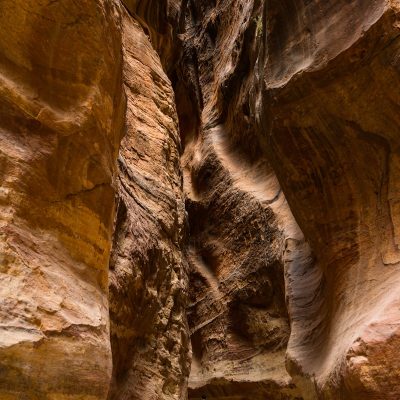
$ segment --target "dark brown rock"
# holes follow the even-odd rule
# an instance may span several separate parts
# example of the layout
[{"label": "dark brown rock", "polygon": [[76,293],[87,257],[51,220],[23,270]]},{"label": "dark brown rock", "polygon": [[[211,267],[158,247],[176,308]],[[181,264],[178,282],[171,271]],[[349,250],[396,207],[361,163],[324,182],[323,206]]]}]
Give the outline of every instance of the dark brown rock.
[{"label": "dark brown rock", "polygon": [[285,369],[285,353],[290,331],[285,302],[284,283],[285,243],[291,238],[302,243],[303,238],[291,214],[273,171],[264,153],[262,139],[258,134],[255,117],[251,107],[255,79],[251,71],[255,68],[259,40],[257,22],[261,7],[261,2],[245,1],[198,2],[189,0],[185,14],[185,33],[181,35],[184,46],[180,72],[181,81],[177,83],[177,103],[185,149],[182,159],[190,229],[188,257],[190,268],[190,304],[188,312],[193,356],[191,375],[189,381],[189,398],[196,399],[204,395],[211,399],[262,399],[266,398],[291,399],[299,395]]}]

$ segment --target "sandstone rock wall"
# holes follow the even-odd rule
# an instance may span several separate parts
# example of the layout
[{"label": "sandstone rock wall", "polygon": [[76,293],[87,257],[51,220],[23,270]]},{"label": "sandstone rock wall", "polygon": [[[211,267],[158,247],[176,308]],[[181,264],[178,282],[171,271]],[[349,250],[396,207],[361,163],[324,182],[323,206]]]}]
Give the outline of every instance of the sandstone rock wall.
[{"label": "sandstone rock wall", "polygon": [[111,0],[78,2],[74,1],[4,0],[0,2],[0,250],[0,398],[9,400],[106,399],[112,367],[109,333],[108,300],[108,265],[113,225],[115,161],[122,132],[124,108],[121,74],[121,44],[119,6]]},{"label": "sandstone rock wall", "polygon": [[400,398],[398,348],[399,336],[399,134],[399,2],[395,0],[362,1],[272,0],[1,0],[0,11],[0,400],[179,400],[190,399],[237,400],[277,399],[394,400]]},{"label": "sandstone rock wall", "polygon": [[[203,395],[213,399],[289,399],[301,398],[285,369],[285,354],[290,328],[285,302],[284,265],[295,260],[306,264],[309,260],[304,239],[293,217],[267,158],[263,138],[259,133],[253,108],[253,99],[256,95],[254,71],[259,50],[261,35],[259,24],[263,3],[256,1],[189,1],[185,10],[182,59],[176,89],[182,139],[185,147],[182,162],[186,200],[190,229],[188,255],[190,270],[190,301],[188,311],[192,349],[192,367],[189,383],[189,399],[200,399]],[[289,256],[291,249],[296,255]],[[297,254],[304,248],[302,255]]]},{"label": "sandstone rock wall", "polygon": [[[0,4],[2,37],[0,41],[1,89],[1,257],[2,278],[1,301],[1,358],[0,397],[10,399],[112,399],[153,398],[178,399],[186,397],[186,382],[189,371],[189,344],[185,310],[187,271],[182,243],[185,232],[185,216],[179,159],[180,141],[172,87],[164,71],[171,59],[173,38],[168,19],[177,18],[178,4],[110,1],[63,2],[38,0],[26,2],[4,2]],[[110,349],[108,298],[110,299],[111,345]],[[114,248],[109,266],[111,244]],[[114,203],[118,205],[114,219]]]},{"label": "sandstone rock wall", "polygon": [[268,137],[270,158],[297,220],[311,244],[316,260],[313,269],[288,269],[288,291],[292,329],[288,350],[290,373],[306,379],[298,379],[306,398],[337,399],[395,399],[399,397],[399,362],[395,348],[398,341],[399,318],[398,309],[399,300],[398,193],[397,177],[399,166],[398,104],[399,64],[399,5],[397,1],[305,2],[274,1],[266,3],[264,19],[265,28],[264,55],[260,69],[265,77],[259,111],[264,133]]},{"label": "sandstone rock wall", "polygon": [[160,59],[142,27],[134,17],[124,10],[123,22],[124,84],[127,98],[126,125],[126,134],[122,142],[118,158],[119,167],[117,209],[112,255],[110,265],[110,302],[111,336],[114,365],[114,379],[110,399],[120,400],[137,399],[182,399],[186,397],[187,378],[189,371],[189,342],[186,315],[187,293],[187,267],[183,250],[183,242],[186,231],[185,210],[182,189],[182,177],[180,165],[180,141],[173,89],[162,67]]},{"label": "sandstone rock wall", "polygon": [[[397,1],[307,2],[276,1],[259,3],[249,1],[189,2],[186,14],[183,58],[185,89],[191,93],[180,105],[185,152],[182,160],[191,230],[189,257],[192,286],[196,286],[189,310],[194,358],[190,386],[193,399],[206,392],[213,399],[251,393],[256,386],[248,383],[245,389],[236,383],[234,360],[240,347],[232,332],[254,340],[253,312],[243,297],[235,298],[241,284],[251,282],[248,274],[261,258],[267,265],[284,265],[291,334],[288,346],[288,369],[305,398],[332,398],[337,399],[398,398],[398,364],[395,350],[398,334],[398,288],[397,199],[398,123],[395,111],[399,102],[395,89],[398,79],[398,5]],[[265,205],[280,191],[273,175],[276,173],[309,245],[305,241],[287,207],[276,209],[273,204]],[[239,363],[248,380],[261,378],[254,372],[268,368],[252,368],[252,355]],[[265,207],[260,213],[249,212],[253,200]],[[193,110],[197,111],[195,125],[188,123]],[[259,226],[246,237],[251,221]],[[279,276],[272,279],[274,291],[279,287]],[[256,321],[265,329],[268,321],[257,317]],[[258,277],[262,291],[268,286]],[[266,253],[256,251],[258,242]],[[246,268],[246,259],[251,259],[251,268]],[[245,205],[240,203],[240,196],[246,196]],[[177,95],[184,91],[178,83]],[[195,99],[189,107],[188,98]],[[264,243],[262,237],[272,238]]]},{"label": "sandstone rock wall", "polygon": [[178,46],[179,41],[177,36],[179,29],[181,13],[185,0],[120,0],[125,6],[131,15],[140,23],[145,33],[150,39],[153,50],[157,52],[164,70],[171,73],[179,56],[179,51]]}]

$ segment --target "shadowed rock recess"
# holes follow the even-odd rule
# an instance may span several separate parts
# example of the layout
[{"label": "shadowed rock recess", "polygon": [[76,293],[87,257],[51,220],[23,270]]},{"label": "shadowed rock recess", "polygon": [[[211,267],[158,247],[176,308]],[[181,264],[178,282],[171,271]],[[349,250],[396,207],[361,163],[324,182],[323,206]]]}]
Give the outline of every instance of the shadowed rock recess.
[{"label": "shadowed rock recess", "polygon": [[400,400],[400,0],[0,0],[0,400]]}]

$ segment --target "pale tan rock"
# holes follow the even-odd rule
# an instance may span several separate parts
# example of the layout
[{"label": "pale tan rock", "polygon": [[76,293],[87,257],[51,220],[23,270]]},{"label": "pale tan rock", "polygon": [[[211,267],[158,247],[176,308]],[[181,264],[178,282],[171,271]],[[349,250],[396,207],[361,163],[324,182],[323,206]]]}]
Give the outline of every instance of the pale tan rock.
[{"label": "pale tan rock", "polygon": [[0,398],[10,400],[95,400],[106,399],[111,375],[111,356],[108,313],[108,264],[112,234],[114,197],[113,180],[119,143],[122,135],[123,104],[121,74],[119,7],[111,0],[77,2],[32,0],[16,1],[2,0],[0,5],[0,299]]}]

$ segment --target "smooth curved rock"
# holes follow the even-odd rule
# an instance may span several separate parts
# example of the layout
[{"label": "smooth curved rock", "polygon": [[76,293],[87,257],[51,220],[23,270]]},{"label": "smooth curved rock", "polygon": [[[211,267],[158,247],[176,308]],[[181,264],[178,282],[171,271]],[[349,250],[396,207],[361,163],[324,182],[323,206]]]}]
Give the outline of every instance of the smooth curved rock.
[{"label": "smooth curved rock", "polygon": [[399,107],[400,4],[398,0],[181,0],[2,0],[0,6],[0,398],[7,400],[173,400],[206,398],[210,400],[313,399],[359,400],[400,398],[399,330],[400,196]]},{"label": "smooth curved rock", "polygon": [[113,184],[118,148],[122,133],[124,105],[122,96],[119,6],[111,0],[77,2],[32,0],[16,1],[3,0],[0,4],[0,237],[0,371],[0,397],[4,399],[65,400],[93,400],[106,399],[111,376],[111,356],[108,315],[108,265],[113,224],[114,191]]},{"label": "smooth curved rock", "polygon": [[263,102],[259,110],[264,132],[268,138],[270,158],[296,218],[310,243],[315,256],[314,267],[287,269],[292,332],[288,350],[289,370],[303,390],[306,399],[340,399],[397,399],[400,395],[398,353],[395,349],[399,338],[399,273],[400,251],[398,245],[399,215],[398,208],[399,134],[398,107],[400,100],[397,89],[399,82],[399,2],[382,0],[373,2],[356,1],[346,2],[308,2],[274,1],[266,3],[265,23],[266,39],[265,44]]},{"label": "smooth curved rock", "polygon": [[190,230],[188,257],[190,268],[190,303],[188,311],[193,357],[191,374],[189,380],[189,399],[200,399],[203,395],[210,399],[290,399],[301,398],[285,368],[285,352],[290,331],[284,292],[284,264],[292,262],[285,249],[291,239],[296,247],[305,246],[304,239],[292,215],[272,169],[266,157],[251,107],[255,81],[252,71],[255,67],[260,36],[257,24],[262,8],[260,2],[246,1],[197,2],[189,0],[185,13],[185,33],[180,36],[184,47],[176,90],[182,135],[185,146],[182,162]]}]

